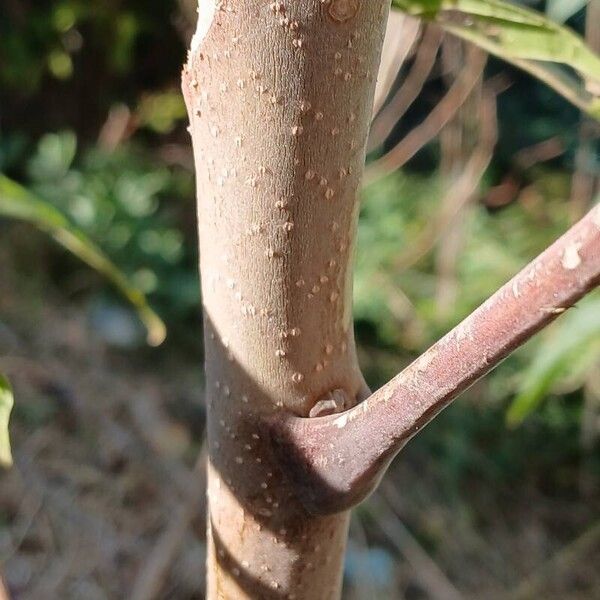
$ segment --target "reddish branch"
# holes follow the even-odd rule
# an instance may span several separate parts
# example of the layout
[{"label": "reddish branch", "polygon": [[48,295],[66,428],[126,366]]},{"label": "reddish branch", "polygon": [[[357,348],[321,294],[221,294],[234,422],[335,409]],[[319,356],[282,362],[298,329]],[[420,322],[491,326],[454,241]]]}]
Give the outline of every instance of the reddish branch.
[{"label": "reddish branch", "polygon": [[333,513],[352,507],[365,498],[376,486],[390,462],[408,441],[456,397],[537,332],[555,319],[600,283],[600,206],[596,206],[579,222],[454,329],[393,379],[359,405],[345,413],[310,419],[287,415],[271,422],[269,426],[275,450],[287,476],[291,477],[295,489],[307,509],[315,513]]}]

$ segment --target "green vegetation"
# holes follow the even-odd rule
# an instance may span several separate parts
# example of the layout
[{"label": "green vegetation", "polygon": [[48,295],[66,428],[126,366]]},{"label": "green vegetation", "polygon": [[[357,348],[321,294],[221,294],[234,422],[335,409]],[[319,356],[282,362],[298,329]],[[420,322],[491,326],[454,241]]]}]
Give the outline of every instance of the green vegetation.
[{"label": "green vegetation", "polygon": [[[540,79],[574,104],[600,121],[600,97],[591,90],[597,89],[600,82],[600,57],[590,49],[582,38],[569,29],[537,12],[503,0],[392,0],[392,6],[413,15],[437,22],[448,32],[481,47],[491,54],[509,62]],[[565,69],[557,70],[555,65],[562,65],[580,76],[578,80]]]},{"label": "green vegetation", "polygon": [[0,174],[0,215],[29,222],[51,235],[51,237],[66,249],[103,275],[110,281],[137,310],[140,318],[147,330],[148,343],[154,346],[164,342],[166,331],[163,322],[149,306],[143,293],[128,281],[124,275],[82,231],[70,223],[68,219],[49,202],[37,197],[21,185]]}]

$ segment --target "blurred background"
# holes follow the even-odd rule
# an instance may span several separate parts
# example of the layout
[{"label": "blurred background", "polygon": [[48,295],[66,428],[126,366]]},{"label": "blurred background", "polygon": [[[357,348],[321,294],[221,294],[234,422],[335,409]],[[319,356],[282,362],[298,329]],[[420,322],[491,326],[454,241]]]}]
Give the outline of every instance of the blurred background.
[{"label": "blurred background", "polygon": [[[205,542],[200,453],[204,426],[201,319],[196,245],[193,165],[178,77],[195,19],[195,0],[1,0],[0,17],[0,369],[14,384],[15,406],[11,427],[15,465],[0,473],[0,567],[10,599],[203,599]],[[453,326],[594,204],[599,190],[599,127],[551,90],[522,73],[416,20],[396,16],[391,24],[378,88],[361,215],[355,285],[355,323],[362,367],[372,388],[382,384]],[[594,293],[470,390],[410,444],[390,470],[380,491],[354,513],[345,574],[345,599],[600,598],[600,294]],[[149,346],[139,316],[105,278],[80,260],[94,258],[59,232],[76,230],[90,240],[145,294],[168,328],[167,340],[157,348]],[[600,51],[600,0],[558,0],[527,3],[574,28]]]}]

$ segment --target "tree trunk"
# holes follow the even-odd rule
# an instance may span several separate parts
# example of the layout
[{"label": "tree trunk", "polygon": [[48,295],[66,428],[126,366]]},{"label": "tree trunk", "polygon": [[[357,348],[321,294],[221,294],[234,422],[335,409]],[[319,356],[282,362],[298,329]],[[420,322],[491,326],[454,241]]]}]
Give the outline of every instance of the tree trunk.
[{"label": "tree trunk", "polygon": [[183,74],[183,88],[189,112],[197,178],[200,255],[205,330],[209,449],[208,598],[245,598],[334,599],[340,597],[343,556],[347,535],[348,511],[315,518],[302,507],[276,462],[268,439],[258,425],[263,418],[284,410],[305,417],[339,412],[352,406],[368,393],[356,361],[351,316],[351,264],[358,214],[358,194],[379,59],[389,4],[388,0],[200,1],[198,29]]}]

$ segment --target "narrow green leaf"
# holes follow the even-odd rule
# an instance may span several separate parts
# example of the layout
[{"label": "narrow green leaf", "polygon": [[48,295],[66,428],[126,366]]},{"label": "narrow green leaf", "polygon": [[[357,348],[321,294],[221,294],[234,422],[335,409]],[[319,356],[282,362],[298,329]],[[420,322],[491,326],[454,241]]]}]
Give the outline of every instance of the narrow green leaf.
[{"label": "narrow green leaf", "polygon": [[13,407],[13,393],[8,379],[0,373],[0,467],[8,468],[13,464],[8,427],[10,415]]},{"label": "narrow green leaf", "polygon": [[570,18],[585,7],[587,5],[589,0],[547,0],[546,7],[546,13],[550,19],[556,22],[564,23]]},{"label": "narrow green leaf", "polygon": [[39,198],[18,183],[0,173],[0,215],[29,222],[50,235],[61,245],[107,278],[134,307],[147,330],[147,342],[153,346],[161,345],[166,336],[166,328],[162,320],[150,307],[143,293],[131,283],[111,260],[80,230],[73,226],[66,217],[50,204]]},{"label": "narrow green leaf", "polygon": [[[589,90],[600,89],[600,57],[590,49],[582,38],[568,28],[552,21],[541,13],[500,0],[392,0],[392,6],[413,15],[435,21],[448,32],[481,47],[491,54],[509,62],[539,78],[581,109],[600,121],[599,97]],[[559,77],[551,65],[561,65],[575,72],[580,79],[571,78],[567,70]]]},{"label": "narrow green leaf", "polygon": [[510,426],[518,425],[538,407],[553,386],[579,369],[583,357],[587,363],[590,353],[600,355],[600,297],[595,296],[581,303],[575,308],[570,310],[547,334],[543,344],[533,358],[525,373],[518,393],[508,410],[507,421]]}]

